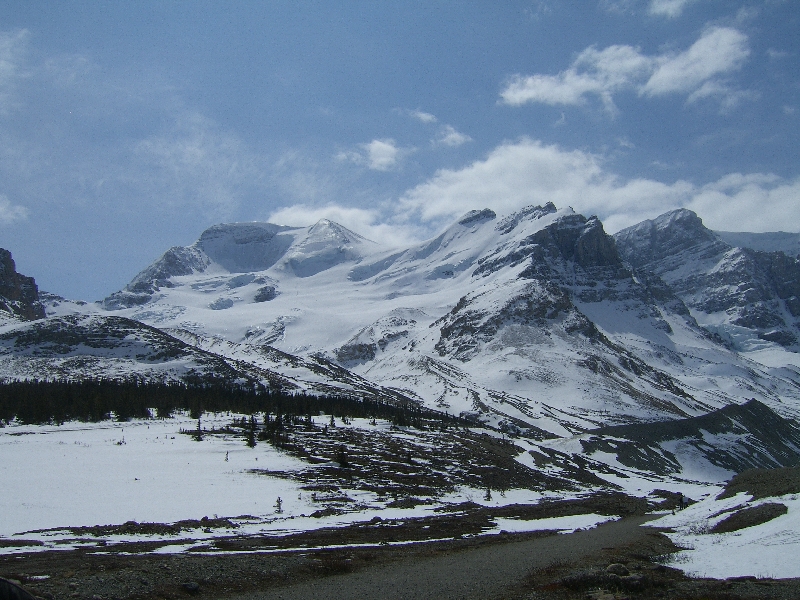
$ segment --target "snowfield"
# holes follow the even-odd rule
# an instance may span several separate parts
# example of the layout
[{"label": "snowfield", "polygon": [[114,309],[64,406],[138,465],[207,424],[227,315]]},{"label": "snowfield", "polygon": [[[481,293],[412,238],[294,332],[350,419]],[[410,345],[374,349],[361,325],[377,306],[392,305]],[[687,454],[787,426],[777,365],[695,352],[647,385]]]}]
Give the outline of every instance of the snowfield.
[{"label": "snowfield", "polygon": [[[264,471],[300,471],[309,465],[263,442],[250,449],[237,436],[207,435],[199,442],[180,430],[193,431],[198,421],[179,414],[168,419],[35,426],[12,424],[0,430],[0,486],[5,490],[0,500],[0,552],[6,554],[54,549],[67,550],[81,547],[101,552],[104,545],[128,542],[163,542],[152,552],[169,553],[206,549],[209,542],[221,536],[284,535],[375,520],[407,520],[432,516],[438,507],[469,502],[486,506],[533,504],[546,500],[580,497],[581,493],[545,493],[512,488],[487,499],[484,490],[465,486],[440,496],[437,502],[408,508],[388,507],[386,499],[358,489],[340,490],[355,500],[350,511],[311,517],[322,505],[295,480],[264,475]],[[752,502],[744,493],[724,500],[715,500],[721,486],[700,481],[660,478],[627,469],[625,477],[604,474],[608,481],[623,485],[627,494],[645,496],[664,488],[702,500],[673,515],[667,515],[648,525],[675,528],[672,540],[686,548],[670,562],[692,575],[724,578],[743,575],[800,578],[800,568],[794,558],[800,547],[800,497],[796,494]],[[552,530],[567,533],[619,518],[593,514],[538,519],[498,518],[482,534]],[[707,531],[735,509],[778,501],[788,506],[788,513],[764,524],[728,533],[712,534]],[[100,532],[78,528],[103,525],[175,523],[189,519],[199,521],[179,532],[139,533]],[[237,414],[204,414],[200,420],[205,431],[224,428]],[[364,419],[355,419],[345,428],[389,431],[389,423],[370,424]],[[207,527],[201,519],[226,519],[232,525]],[[530,454],[524,451],[516,461],[534,468]],[[536,444],[518,439],[522,448],[536,449]],[[322,428],[328,416],[313,419]],[[412,438],[412,430],[396,436]]]},{"label": "snowfield", "polygon": [[[171,523],[183,519],[219,515],[232,516],[252,514],[272,515],[277,497],[282,497],[286,514],[300,513],[306,506],[298,497],[297,487],[290,482],[245,475],[247,469],[261,466],[284,469],[301,468],[301,462],[275,450],[266,444],[250,449],[238,441],[210,438],[199,443],[178,431],[196,428],[197,422],[187,416],[163,420],[140,420],[123,423],[108,421],[95,424],[69,423],[59,426],[10,426],[0,430],[0,446],[3,459],[0,469],[0,480],[5,491],[0,500],[0,534],[5,537],[24,532],[60,527],[123,523],[127,521]],[[230,417],[207,415],[203,419],[203,427],[221,426],[230,422]]]},{"label": "snowfield", "polygon": [[[648,526],[674,528],[676,532],[667,534],[676,544],[687,549],[672,556],[669,564],[681,569],[691,576],[723,579],[732,577],[751,576],[762,578],[799,578],[800,572],[800,495],[794,494],[751,501],[752,497],[744,492],[733,497],[719,500],[713,495],[675,514],[665,516],[648,524]],[[757,507],[769,503],[779,503],[787,506],[788,512],[765,523],[726,533],[710,533],[710,529],[737,510],[747,507]]]},{"label": "snowfield", "polygon": [[[545,498],[562,498],[566,495],[511,488],[487,500],[484,490],[465,486],[441,495],[436,503],[407,508],[386,507],[388,500],[368,491],[342,488],[341,492],[353,500],[351,509],[334,514],[310,516],[321,509],[323,496],[303,490],[299,482],[263,474],[267,471],[290,472],[309,468],[309,464],[261,442],[253,449],[244,444],[241,437],[206,435],[200,443],[182,431],[195,431],[197,420],[181,415],[167,419],[135,420],[128,422],[68,423],[58,426],[10,425],[0,429],[0,485],[4,491],[0,503],[0,554],[49,549],[70,549],[109,543],[171,540],[176,543],[157,549],[161,552],[184,551],[222,535],[286,534],[369,521],[378,515],[383,519],[408,519],[433,515],[437,507],[469,502],[486,506],[535,503]],[[235,527],[210,529],[199,523],[178,534],[99,534],[78,528],[135,523],[170,524],[189,519],[229,519]],[[485,531],[534,531],[544,529],[573,530],[604,522],[608,517],[581,516],[542,521],[516,521]],[[226,427],[237,414],[204,414],[201,419],[203,431]],[[366,419],[353,419],[349,427],[339,422],[338,428],[389,429],[386,422],[369,425]],[[43,542],[43,546],[13,545],[14,540]],[[329,417],[314,418],[320,428]]]}]

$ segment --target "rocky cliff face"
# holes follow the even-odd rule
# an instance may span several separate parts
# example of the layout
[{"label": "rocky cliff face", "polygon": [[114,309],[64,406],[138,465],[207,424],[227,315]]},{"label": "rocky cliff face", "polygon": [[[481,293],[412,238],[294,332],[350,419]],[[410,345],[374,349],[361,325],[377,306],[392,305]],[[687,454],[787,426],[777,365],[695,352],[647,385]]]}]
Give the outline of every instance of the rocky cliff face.
[{"label": "rocky cliff face", "polygon": [[636,270],[652,273],[662,278],[677,296],[682,299],[701,323],[714,330],[740,349],[757,349],[760,343],[773,342],[795,351],[800,350],[800,259],[782,252],[766,252],[744,247],[732,247],[723,238],[706,228],[699,217],[691,211],[680,209],[623,230],[615,235],[617,247],[624,260]]},{"label": "rocky cliff face", "polygon": [[25,320],[32,320],[44,318],[45,314],[44,308],[39,301],[38,288],[33,278],[22,275],[16,272],[16,267],[11,254],[8,250],[0,248],[0,309],[5,311]]}]

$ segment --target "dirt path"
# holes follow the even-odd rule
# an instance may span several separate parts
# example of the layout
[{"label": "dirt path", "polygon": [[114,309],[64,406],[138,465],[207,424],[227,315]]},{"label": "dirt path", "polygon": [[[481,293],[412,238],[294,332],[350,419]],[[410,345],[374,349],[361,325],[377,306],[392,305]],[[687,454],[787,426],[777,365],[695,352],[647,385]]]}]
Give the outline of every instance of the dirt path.
[{"label": "dirt path", "polygon": [[434,557],[404,559],[392,564],[366,568],[355,573],[338,575],[236,597],[235,600],[366,599],[469,599],[506,598],[521,585],[532,570],[566,562],[574,562],[608,548],[621,546],[632,543],[647,535],[649,530],[639,526],[654,516],[633,516],[586,531],[524,541],[478,547]]}]

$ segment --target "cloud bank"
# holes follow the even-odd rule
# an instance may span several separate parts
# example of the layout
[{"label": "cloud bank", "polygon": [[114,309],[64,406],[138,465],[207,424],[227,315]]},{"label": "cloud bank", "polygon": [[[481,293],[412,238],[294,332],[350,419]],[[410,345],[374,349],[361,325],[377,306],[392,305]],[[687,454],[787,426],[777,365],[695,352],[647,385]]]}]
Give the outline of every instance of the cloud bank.
[{"label": "cloud bank", "polygon": [[800,178],[787,180],[771,174],[731,174],[702,186],[681,179],[670,183],[645,178],[625,179],[605,169],[603,157],[577,150],[566,150],[523,137],[520,141],[502,143],[485,158],[460,169],[441,169],[427,181],[407,191],[400,199],[394,218],[409,220],[415,217],[421,221],[445,224],[470,210],[488,207],[504,215],[525,206],[553,202],[560,207],[571,206],[577,211],[587,215],[599,215],[609,232],[613,232],[675,208],[684,207],[694,210],[713,228],[721,230],[777,231],[800,223]]},{"label": "cloud bank", "polygon": [[328,219],[344,226],[371,240],[378,242],[389,247],[397,247],[406,246],[421,240],[419,228],[406,224],[391,223],[384,220],[391,215],[376,209],[367,209],[355,207],[346,207],[335,204],[329,204],[325,206],[313,206],[301,204],[281,208],[269,214],[268,221],[276,224],[294,226],[307,226],[317,222],[322,219]]},{"label": "cloud bank", "polygon": [[570,207],[587,216],[598,215],[610,233],[677,208],[685,207],[697,212],[709,227],[716,230],[761,232],[798,229],[800,221],[800,177],[790,180],[769,173],[729,174],[714,181],[700,185],[681,179],[669,182],[646,178],[624,178],[607,169],[605,157],[577,150],[568,150],[527,138],[500,144],[484,158],[459,169],[441,169],[426,181],[408,190],[395,202],[387,202],[368,209],[330,203],[321,207],[302,204],[281,208],[270,215],[269,220],[280,224],[307,226],[323,218],[334,220],[371,239],[397,247],[429,237],[433,231],[445,227],[470,210],[490,208],[502,216],[530,205],[542,205],[551,201],[560,207]]},{"label": "cloud bank", "polygon": [[569,68],[556,75],[537,74],[528,76],[517,75],[512,77],[500,94],[503,103],[514,107],[530,103],[572,106],[585,105],[589,96],[596,96],[608,112],[614,114],[616,109],[613,99],[614,94],[626,91],[636,91],[640,96],[653,97],[674,94],[686,94],[689,102],[716,95],[724,101],[742,95],[730,86],[725,77],[741,68],[750,53],[747,36],[736,29],[725,27],[712,27],[704,32],[686,51],[649,56],[629,45],[615,45],[599,50],[593,46],[582,51]]}]

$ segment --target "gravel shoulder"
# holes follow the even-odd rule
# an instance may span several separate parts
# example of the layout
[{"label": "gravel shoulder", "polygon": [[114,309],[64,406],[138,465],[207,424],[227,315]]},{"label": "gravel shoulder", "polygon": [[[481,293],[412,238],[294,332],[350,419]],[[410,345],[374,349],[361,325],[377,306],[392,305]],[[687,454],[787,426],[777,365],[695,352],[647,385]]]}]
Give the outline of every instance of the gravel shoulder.
[{"label": "gravel shoulder", "polygon": [[561,563],[578,562],[584,556],[601,551],[606,546],[628,544],[648,533],[639,526],[653,517],[636,516],[602,525],[594,529],[567,535],[555,535],[542,538],[485,545],[460,550],[454,549],[426,558],[410,557],[391,564],[368,568],[356,573],[336,575],[323,579],[308,581],[278,589],[265,590],[239,596],[235,600],[247,600],[354,599],[454,599],[505,598],[518,594],[528,575],[533,569],[543,569]]}]

